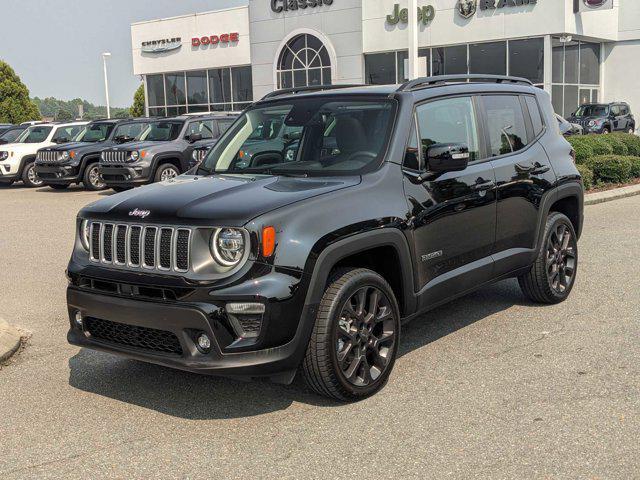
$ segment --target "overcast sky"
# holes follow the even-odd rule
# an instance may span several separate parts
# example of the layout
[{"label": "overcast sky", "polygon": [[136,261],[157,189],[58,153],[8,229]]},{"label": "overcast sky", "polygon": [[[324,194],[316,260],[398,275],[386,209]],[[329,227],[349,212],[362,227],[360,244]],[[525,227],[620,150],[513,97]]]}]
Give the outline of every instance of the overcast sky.
[{"label": "overcast sky", "polygon": [[131,106],[133,93],[140,83],[139,77],[133,76],[131,49],[130,24],[139,21],[213,10],[247,4],[246,0],[0,0],[0,58],[13,67],[31,92],[31,96],[47,97],[51,96],[62,99],[82,98],[98,105],[105,105],[101,53],[109,50],[112,54],[109,67],[111,106],[126,107]]}]

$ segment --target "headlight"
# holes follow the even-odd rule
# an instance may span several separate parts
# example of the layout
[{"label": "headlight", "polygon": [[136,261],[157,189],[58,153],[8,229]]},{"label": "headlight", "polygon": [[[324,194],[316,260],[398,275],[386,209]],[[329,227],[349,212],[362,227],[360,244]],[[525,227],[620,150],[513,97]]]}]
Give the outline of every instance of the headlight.
[{"label": "headlight", "polygon": [[0,161],[3,160],[7,159],[9,155],[8,156],[8,152],[4,151],[2,152],[0,152]]},{"label": "headlight", "polygon": [[200,161],[199,160],[199,156],[200,152],[198,150],[194,150],[192,153],[192,159],[196,162]]},{"label": "headlight", "polygon": [[61,153],[60,158],[61,161],[65,161],[69,159],[70,157],[70,155],[68,151],[65,151]]},{"label": "headlight", "polygon": [[594,127],[596,124],[597,123],[593,120],[592,120],[588,122],[588,126],[590,127]]},{"label": "headlight", "polygon": [[132,161],[137,161],[140,157],[140,155],[138,151],[134,151],[132,152],[130,157]]},{"label": "headlight", "polygon": [[90,228],[90,222],[86,219],[81,222],[79,234],[82,246],[88,251],[89,251]]},{"label": "headlight", "polygon": [[288,162],[292,162],[295,160],[295,156],[296,152],[294,149],[290,149],[286,151],[285,157],[285,161]]},{"label": "headlight", "polygon": [[231,267],[237,265],[243,258],[245,251],[245,238],[241,230],[232,228],[219,229],[212,235],[211,244],[211,250],[214,257],[217,262],[224,266]]}]

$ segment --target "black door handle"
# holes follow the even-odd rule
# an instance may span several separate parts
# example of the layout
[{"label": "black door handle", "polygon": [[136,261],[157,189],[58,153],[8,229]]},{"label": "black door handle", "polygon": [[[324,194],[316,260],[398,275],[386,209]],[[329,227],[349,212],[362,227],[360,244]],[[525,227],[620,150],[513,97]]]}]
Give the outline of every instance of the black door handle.
[{"label": "black door handle", "polygon": [[539,162],[535,162],[534,164],[528,165],[515,164],[516,170],[520,173],[527,173],[531,175],[538,175],[546,173],[550,170],[550,166],[540,164]]},{"label": "black door handle", "polygon": [[478,178],[472,188],[476,191],[486,191],[490,190],[495,187],[495,183],[491,180],[485,180],[482,178]]}]

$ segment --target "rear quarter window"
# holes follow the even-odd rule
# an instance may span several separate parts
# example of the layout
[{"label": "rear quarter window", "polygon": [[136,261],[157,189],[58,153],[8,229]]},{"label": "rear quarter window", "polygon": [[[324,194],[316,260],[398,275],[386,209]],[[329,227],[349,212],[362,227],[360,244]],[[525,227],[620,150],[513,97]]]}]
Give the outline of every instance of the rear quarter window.
[{"label": "rear quarter window", "polygon": [[534,137],[536,137],[542,133],[544,126],[538,102],[534,97],[530,96],[526,96],[525,101],[528,109],[532,124],[533,129]]}]

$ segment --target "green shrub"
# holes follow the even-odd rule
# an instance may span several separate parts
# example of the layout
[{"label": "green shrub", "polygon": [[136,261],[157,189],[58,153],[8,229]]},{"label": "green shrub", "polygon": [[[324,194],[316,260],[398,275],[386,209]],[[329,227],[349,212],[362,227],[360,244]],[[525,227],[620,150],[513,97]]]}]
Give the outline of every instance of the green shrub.
[{"label": "green shrub", "polygon": [[640,136],[632,134],[622,133],[611,134],[612,137],[616,137],[626,145],[628,150],[628,155],[636,156],[640,157]]},{"label": "green shrub", "polygon": [[633,162],[634,157],[611,155],[600,155],[588,159],[585,165],[592,170],[594,177],[595,183],[623,183],[627,182],[632,178]]},{"label": "green shrub", "polygon": [[588,142],[591,144],[595,155],[611,155],[615,152],[608,138],[608,135],[587,135],[586,137]]},{"label": "green shrub", "polygon": [[584,164],[587,160],[595,155],[593,148],[589,141],[585,141],[586,136],[574,136],[567,138],[576,153],[576,163],[580,164]]},{"label": "green shrub", "polygon": [[594,175],[591,169],[585,165],[577,165],[578,170],[581,175],[585,190],[590,190],[593,186],[594,179]]},{"label": "green shrub", "polygon": [[625,142],[617,135],[603,135],[600,139],[611,146],[613,155],[618,155],[625,156],[629,154],[628,148]]},{"label": "green shrub", "polygon": [[634,178],[640,178],[640,158],[639,156],[635,156],[633,157],[629,157],[631,160],[631,177]]}]

